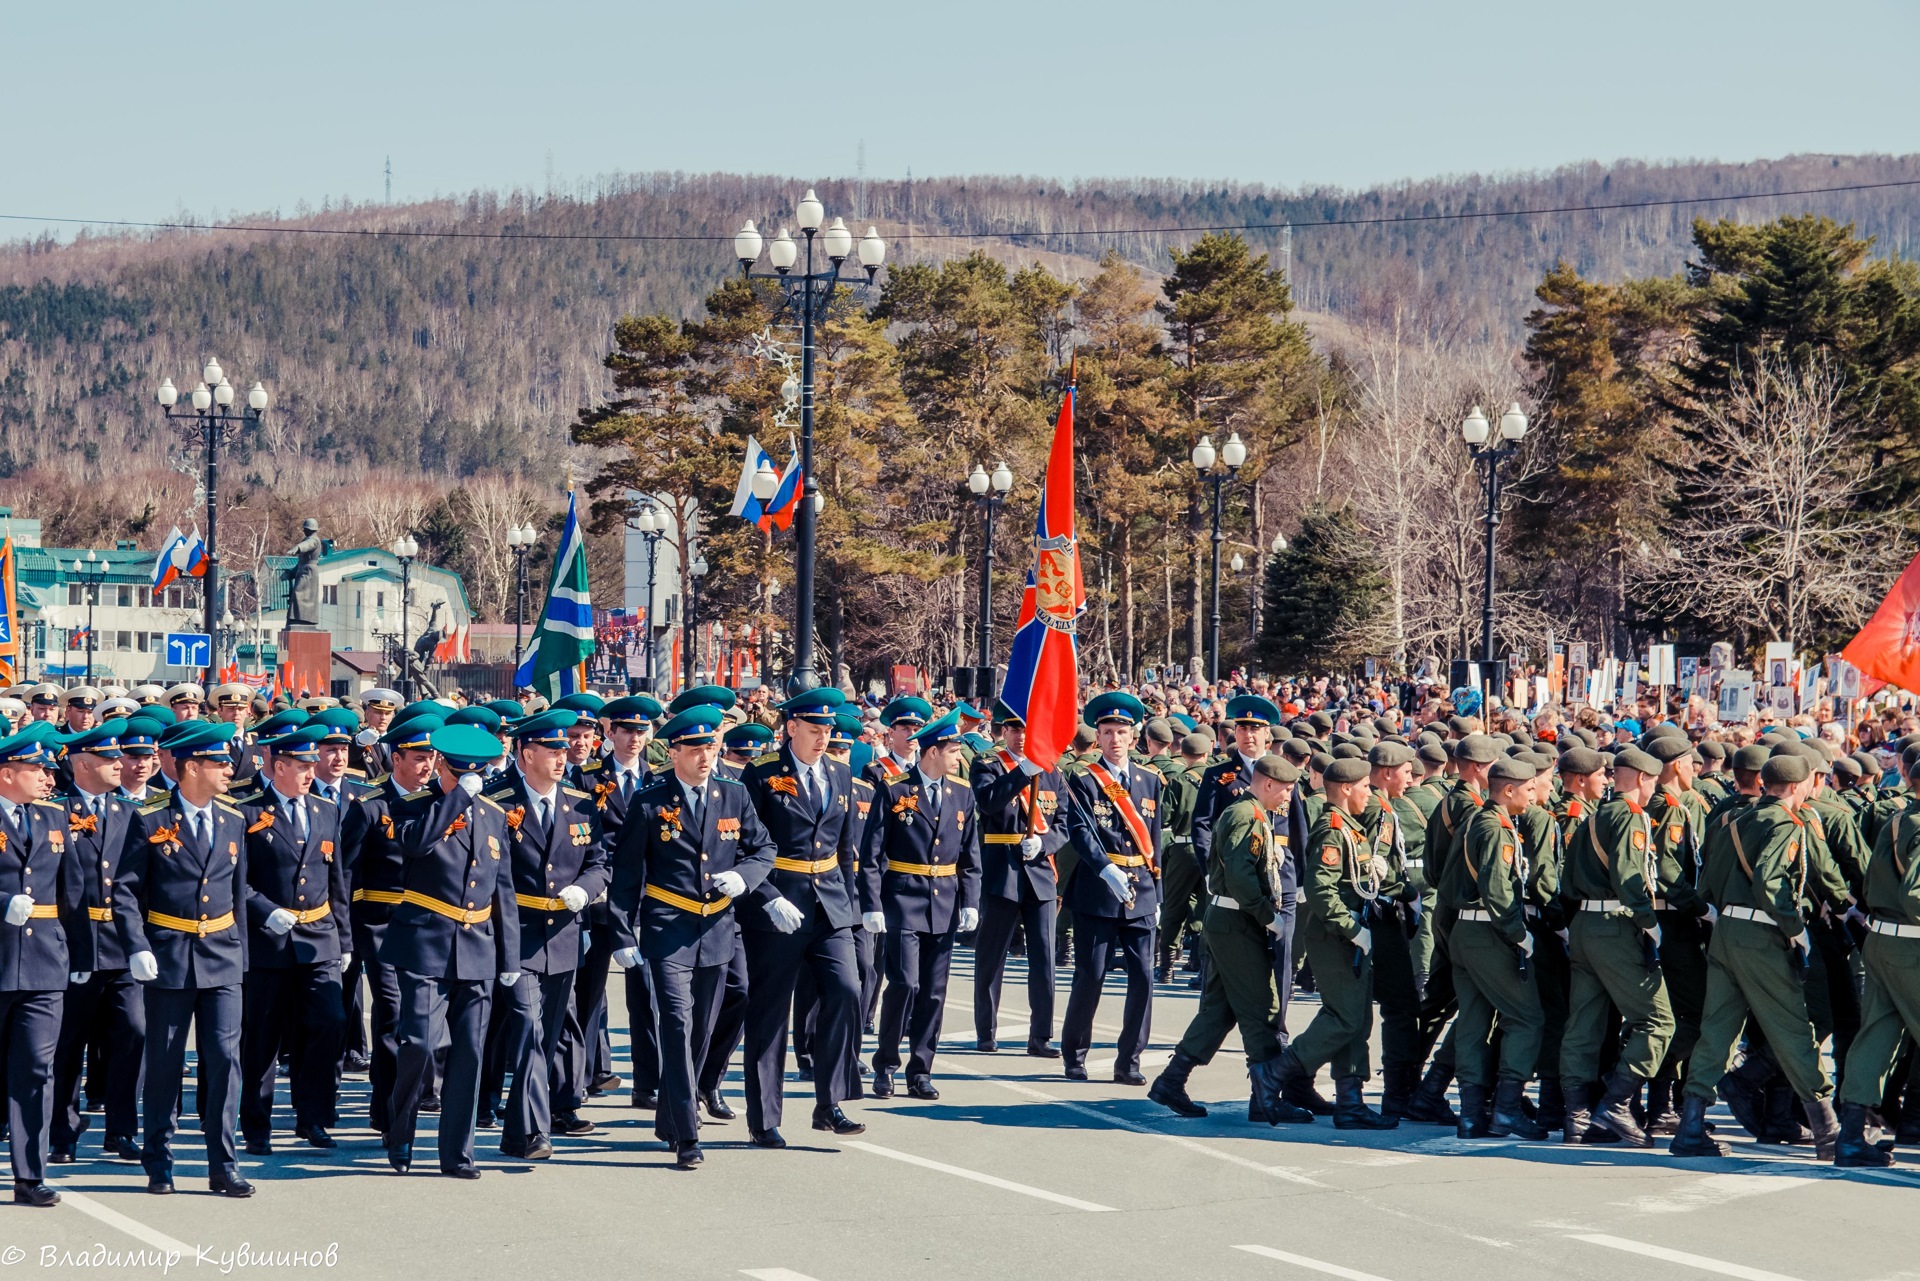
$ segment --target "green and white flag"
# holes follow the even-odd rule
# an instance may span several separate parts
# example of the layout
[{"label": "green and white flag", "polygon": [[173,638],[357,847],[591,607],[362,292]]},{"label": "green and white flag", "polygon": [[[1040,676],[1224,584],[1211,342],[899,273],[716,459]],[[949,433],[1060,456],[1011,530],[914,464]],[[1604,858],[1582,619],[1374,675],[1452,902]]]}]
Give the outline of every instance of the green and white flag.
[{"label": "green and white flag", "polygon": [[530,688],[551,700],[586,689],[586,662],[596,649],[593,614],[585,546],[578,520],[574,493],[570,490],[567,516],[546,602],[530,648],[515,676],[516,689]]}]

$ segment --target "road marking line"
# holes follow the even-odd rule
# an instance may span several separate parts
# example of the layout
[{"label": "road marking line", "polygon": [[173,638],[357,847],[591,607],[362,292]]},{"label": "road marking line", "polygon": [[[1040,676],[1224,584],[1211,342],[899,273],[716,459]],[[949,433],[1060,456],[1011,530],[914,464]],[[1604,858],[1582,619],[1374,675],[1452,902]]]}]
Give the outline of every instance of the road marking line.
[{"label": "road marking line", "polygon": [[1744,1281],[1798,1281],[1794,1278],[1777,1273],[1605,1234],[1573,1234],[1574,1239],[1721,1275],[1740,1278]]},{"label": "road marking line", "polygon": [[60,1205],[69,1206],[100,1222],[116,1229],[156,1249],[190,1258],[196,1256],[196,1249],[123,1214],[84,1194],[58,1187],[61,1198]]},{"label": "road marking line", "polygon": [[1744,1172],[1712,1174],[1691,1182],[1675,1190],[1614,1203],[1644,1213],[1662,1214],[1687,1212],[1740,1199],[1792,1190],[1822,1180],[1827,1175],[1795,1175],[1774,1173],[1771,1167],[1757,1166]]},{"label": "road marking line", "polygon": [[1111,1114],[1091,1106],[1054,1096],[1030,1087],[1019,1081],[1001,1077],[948,1059],[948,1069],[965,1073],[1037,1101],[1059,1107],[1115,1128],[1172,1143],[1187,1150],[1292,1182],[1315,1187],[1326,1186],[1302,1170],[1291,1167],[1270,1165],[1222,1151],[1181,1135],[1170,1134]]},{"label": "road marking line", "polygon": [[1115,1212],[1115,1207],[1089,1202],[1035,1187],[858,1140],[846,1140],[842,1145],[900,1161],[1073,1208],[1091,1212]]},{"label": "road marking line", "polygon": [[1235,1249],[1290,1264],[1305,1269],[1343,1278],[1347,1281],[1385,1281],[1373,1274],[1259,1245],[1237,1245]]},{"label": "road marking line", "polygon": [[754,1278],[758,1281],[815,1281],[814,1278],[786,1268],[768,1268],[764,1269],[742,1269],[742,1275]]}]

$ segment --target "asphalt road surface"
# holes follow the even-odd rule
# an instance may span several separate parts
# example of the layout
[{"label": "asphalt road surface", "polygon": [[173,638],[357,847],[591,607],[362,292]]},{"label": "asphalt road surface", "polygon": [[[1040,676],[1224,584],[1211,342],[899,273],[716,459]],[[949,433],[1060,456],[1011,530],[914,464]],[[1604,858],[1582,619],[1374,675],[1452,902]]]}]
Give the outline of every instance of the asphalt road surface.
[{"label": "asphalt road surface", "polygon": [[[842,1281],[853,1278],[1189,1278],[1266,1281],[1593,1278],[1796,1278],[1817,1281],[1912,1277],[1920,1167],[1841,1172],[1814,1162],[1810,1148],[1761,1148],[1736,1140],[1733,1158],[1683,1163],[1653,1151],[1455,1139],[1451,1131],[1423,1125],[1355,1137],[1330,1125],[1268,1127],[1245,1122],[1246,1079],[1236,1040],[1192,1080],[1192,1095],[1213,1109],[1206,1120],[1182,1121],[1109,1079],[1122,979],[1110,976],[1086,1084],[1064,1081],[1057,1061],[1024,1056],[1024,968],[1010,965],[998,1055],[973,1053],[970,954],[957,954],[935,1102],[866,1100],[848,1106],[868,1132],[844,1141],[808,1129],[812,1087],[790,1079],[782,1153],[749,1147],[737,1073],[727,1090],[740,1119],[704,1130],[705,1167],[681,1173],[623,1089],[588,1106],[600,1134],[561,1141],[547,1164],[501,1158],[497,1130],[480,1132],[481,1181],[456,1182],[434,1173],[432,1118],[423,1116],[414,1174],[392,1174],[371,1130],[343,1125],[337,1152],[322,1154],[276,1133],[277,1156],[242,1160],[259,1193],[244,1203],[208,1196],[196,1131],[181,1134],[176,1197],[148,1197],[137,1166],[98,1160],[98,1116],[75,1165],[54,1168],[64,1204],[49,1212],[0,1206],[0,1280],[74,1270],[106,1275],[329,1274],[360,1278],[759,1278],[763,1281]],[[1159,989],[1145,1074],[1151,1079],[1186,1026],[1196,998],[1179,982]],[[365,1077],[348,1077],[342,1118],[365,1119]],[[1290,1013],[1296,1032],[1317,1008],[1308,997]]]}]

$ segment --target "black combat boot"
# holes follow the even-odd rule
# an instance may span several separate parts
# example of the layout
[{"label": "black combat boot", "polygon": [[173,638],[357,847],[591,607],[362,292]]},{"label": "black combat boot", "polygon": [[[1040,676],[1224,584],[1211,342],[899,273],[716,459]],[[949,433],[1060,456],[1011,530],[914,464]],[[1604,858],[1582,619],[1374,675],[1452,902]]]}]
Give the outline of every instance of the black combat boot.
[{"label": "black combat boot", "polygon": [[1566,1104],[1561,1080],[1557,1077],[1543,1077],[1540,1082],[1538,1107],[1534,1118],[1548,1131],[1559,1131],[1564,1123]]},{"label": "black combat boot", "polygon": [[1283,1087],[1282,1094],[1284,1101],[1315,1116],[1331,1116],[1335,1110],[1333,1104],[1320,1095],[1314,1085],[1314,1073],[1308,1072],[1293,1053],[1290,1046],[1283,1050],[1278,1062]]},{"label": "black combat boot", "polygon": [[1456,1127],[1456,1136],[1461,1139],[1471,1139],[1488,1137],[1487,1119],[1489,1096],[1485,1087],[1461,1081],[1459,1085],[1460,1106]]},{"label": "black combat boot", "polygon": [[1562,1142],[1566,1144],[1582,1144],[1591,1119],[1590,1110],[1592,1091],[1588,1083],[1567,1078],[1562,1080],[1561,1089],[1564,1101]]},{"label": "black combat boot", "polygon": [[1336,1129],[1376,1130],[1389,1130],[1397,1128],[1398,1120],[1386,1117],[1367,1106],[1364,1099],[1363,1078],[1356,1076],[1335,1078],[1335,1108],[1333,1122]]},{"label": "black combat boot", "polygon": [[1813,1134],[1803,1122],[1802,1106],[1791,1085],[1783,1075],[1776,1073],[1770,1080],[1762,1096],[1764,1104],[1763,1123],[1763,1134],[1757,1137],[1763,1144],[1803,1145],[1813,1141]]},{"label": "black combat boot", "polygon": [[1593,1124],[1614,1134],[1626,1144],[1636,1147],[1652,1147],[1652,1140],[1648,1133],[1637,1124],[1630,1105],[1640,1091],[1641,1081],[1626,1068],[1617,1066],[1606,1082],[1604,1093],[1596,1105],[1592,1117]]},{"label": "black combat boot", "polygon": [[1381,1116],[1396,1120],[1406,1115],[1413,1092],[1417,1086],[1416,1068],[1403,1064],[1382,1067],[1382,1088]]},{"label": "black combat boot", "polygon": [[1817,1159],[1830,1162],[1836,1158],[1840,1126],[1830,1098],[1804,1098],[1800,1100],[1811,1123],[1812,1141],[1815,1147]]},{"label": "black combat boot", "polygon": [[[1271,1125],[1283,1123],[1311,1123],[1314,1118],[1311,1112],[1288,1103],[1283,1097],[1285,1063],[1291,1056],[1290,1048],[1275,1058],[1249,1065],[1249,1072],[1252,1082],[1252,1099],[1249,1115],[1253,1119],[1255,1107],[1259,1112],[1259,1118]],[[1298,1064],[1296,1059],[1293,1067],[1298,1071]]]},{"label": "black combat boot", "polygon": [[1680,1110],[1680,1123],[1669,1145],[1669,1154],[1678,1157],[1723,1157],[1731,1154],[1730,1146],[1713,1138],[1707,1133],[1706,1122],[1707,1100],[1689,1091],[1682,1094]]},{"label": "black combat boot", "polygon": [[1457,1127],[1461,1119],[1449,1107],[1447,1100],[1447,1088],[1453,1075],[1451,1070],[1437,1062],[1428,1069],[1411,1096],[1404,1117],[1411,1122]]},{"label": "black combat boot", "polygon": [[1207,1109],[1196,1103],[1189,1097],[1186,1086],[1192,1070],[1199,1064],[1194,1060],[1176,1048],[1170,1061],[1149,1087],[1148,1098],[1183,1117],[1197,1118],[1208,1116]]},{"label": "black combat boot", "polygon": [[1673,1105],[1673,1095],[1678,1086],[1676,1069],[1669,1066],[1661,1069],[1649,1083],[1646,1112],[1647,1116],[1646,1130],[1650,1135],[1669,1136],[1677,1131],[1679,1119]]},{"label": "black combat boot", "polygon": [[1540,1141],[1547,1138],[1549,1131],[1527,1115],[1523,1105],[1525,1097],[1525,1082],[1508,1078],[1500,1078],[1496,1085],[1491,1118],[1484,1132],[1489,1137],[1513,1137],[1528,1141]]},{"label": "black combat boot", "polygon": [[1835,1146],[1833,1161],[1836,1166],[1844,1168],[1870,1168],[1894,1165],[1894,1156],[1865,1138],[1867,1110],[1863,1105],[1850,1103],[1844,1105],[1840,1113],[1839,1131]]},{"label": "black combat boot", "polygon": [[1766,1091],[1767,1080],[1772,1074],[1772,1064],[1763,1054],[1749,1053],[1738,1067],[1724,1074],[1719,1082],[1718,1091],[1720,1098],[1726,1103],[1736,1122],[1758,1141],[1766,1143],[1768,1130]]}]

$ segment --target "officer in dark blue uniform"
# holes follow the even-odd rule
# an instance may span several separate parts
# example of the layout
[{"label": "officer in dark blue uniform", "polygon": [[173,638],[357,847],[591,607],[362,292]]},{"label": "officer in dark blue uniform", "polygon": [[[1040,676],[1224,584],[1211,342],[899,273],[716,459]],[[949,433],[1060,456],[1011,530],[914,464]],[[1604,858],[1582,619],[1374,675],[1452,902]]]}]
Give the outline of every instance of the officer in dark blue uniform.
[{"label": "officer in dark blue uniform", "polygon": [[589,692],[582,691],[555,700],[546,711],[574,712],[577,718],[565,731],[566,744],[565,785],[590,793],[600,773],[605,767],[605,758],[601,753],[601,720],[606,700]]},{"label": "officer in dark blue uniform", "polygon": [[402,899],[405,882],[405,861],[399,837],[401,827],[424,814],[439,797],[430,735],[444,725],[440,716],[423,712],[392,723],[377,743],[391,768],[363,798],[349,802],[344,812],[342,842],[347,863],[354,964],[366,977],[372,1020],[369,1050],[369,1121],[384,1139],[390,1128],[390,1106],[397,1068],[397,1033],[400,1002],[399,972],[380,956],[388,925]]},{"label": "officer in dark blue uniform", "polygon": [[[581,914],[609,885],[610,876],[598,809],[590,793],[562,783],[569,771],[568,734],[579,722],[580,712],[562,708],[526,718],[512,726],[516,766],[505,785],[485,793],[505,811],[519,921],[519,983],[499,995],[505,1007],[506,1055],[515,1081],[502,1122],[501,1151],[508,1156],[538,1160],[552,1157],[550,1134],[585,1135],[595,1130],[574,1111],[573,1082],[561,1030],[572,1004],[574,975],[582,953]],[[555,1090],[562,1092],[561,1107],[552,1105]]]},{"label": "officer in dark blue uniform", "polygon": [[1068,807],[1067,827],[1079,859],[1068,885],[1067,902],[1081,936],[1061,1040],[1066,1077],[1087,1080],[1085,1061],[1092,1037],[1092,1027],[1111,956],[1117,951],[1127,977],[1127,994],[1113,1078],[1119,1084],[1145,1085],[1139,1062],[1150,1034],[1154,941],[1159,899],[1157,875],[1161,833],[1160,801],[1165,784],[1155,767],[1128,757],[1136,734],[1148,715],[1143,704],[1130,693],[1112,692],[1088,701],[1081,718],[1095,727],[1101,756],[1070,777],[1073,801]]},{"label": "officer in dark blue uniform", "polygon": [[882,747],[867,768],[866,775],[877,790],[908,776],[914,764],[914,738],[933,718],[933,708],[925,699],[909,695],[893,699],[883,708],[879,719],[883,729]]},{"label": "officer in dark blue uniform", "polygon": [[[94,957],[87,980],[67,987],[54,1073],[55,1110],[51,1133],[53,1163],[74,1161],[78,1138],[88,1126],[81,1108],[81,1068],[88,1044],[105,1031],[104,1151],[126,1160],[138,1160],[138,1094],[145,1043],[145,1009],[139,986],[129,973],[127,955],[112,921],[112,905],[130,830],[137,824],[137,806],[119,796],[129,720],[114,719],[67,742],[67,756],[74,785],[61,800],[67,809],[68,841],[84,874],[87,916],[93,927]],[[89,968],[75,965],[75,978]]]},{"label": "officer in dark blue uniform", "polygon": [[1016,925],[1025,929],[1030,1013],[1026,1053],[1036,1057],[1059,1057],[1052,1044],[1055,981],[1054,941],[1057,889],[1054,855],[1068,843],[1066,825],[1057,812],[1067,783],[1055,769],[1042,769],[1024,758],[1025,724],[1003,702],[995,707],[1001,733],[1000,747],[976,755],[971,768],[971,784],[979,803],[982,850],[982,914],[975,950],[974,1015],[978,1048],[983,1052],[997,1051],[997,1030],[1003,970]]},{"label": "officer in dark blue uniform", "polygon": [[290,1094],[294,1107],[296,1136],[323,1151],[337,1146],[325,1128],[337,1122],[337,1066],[346,1023],[341,974],[353,948],[340,807],[311,792],[323,724],[311,722],[259,742],[267,757],[260,790],[235,798],[246,820],[248,967],[243,988],[241,1129],[249,1155],[269,1156],[275,1083],[282,1042],[291,1044]]},{"label": "officer in dark blue uniform", "polygon": [[[610,750],[586,788],[593,796],[609,863],[633,799],[652,779],[644,751],[664,708],[650,696],[638,694],[614,699],[601,708]],[[603,892],[589,904],[585,916],[588,944],[575,978],[574,1009],[581,1035],[575,1076],[586,1082],[589,1095],[619,1088],[620,1078],[613,1073],[608,1027],[607,985],[612,957],[621,945],[608,894]],[[628,1020],[632,1082],[631,1102],[636,1107],[651,1108],[656,1104],[659,1081],[658,1031],[647,967],[635,965],[624,970],[623,983]]]},{"label": "officer in dark blue uniform", "polygon": [[[865,819],[871,808],[872,788],[861,777],[861,770],[872,758],[869,750],[856,769],[851,750],[864,728],[859,715],[848,703],[836,708],[825,757],[848,767],[851,785],[848,827],[856,854],[862,847]],[[819,1016],[819,996],[812,968],[801,968],[794,990],[791,1036],[796,1068],[803,1077],[811,1078],[813,1071],[813,1039]],[[864,1091],[858,1076],[867,1069],[860,1058],[860,1019],[865,1006],[856,1006],[855,1027],[849,1046],[851,1074],[845,1098],[863,1098]],[[866,942],[869,955],[872,936],[859,927],[856,919],[852,934],[861,1001],[866,997],[867,970],[871,961],[862,959],[862,944]],[[857,881],[854,901],[857,919]]]},{"label": "officer in dark blue uniform", "polygon": [[481,1172],[473,1165],[473,1138],[478,1104],[480,1061],[494,986],[510,988],[519,983],[519,925],[505,812],[483,794],[479,771],[504,752],[501,742],[474,725],[445,726],[431,735],[442,796],[399,830],[405,871],[402,893],[381,945],[381,960],[398,970],[401,1000],[397,1036],[397,1074],[389,1108],[388,1159],[401,1174],[410,1170],[418,1109],[438,1040],[450,1038],[442,1095],[437,1147],[442,1174],[476,1180]]},{"label": "officer in dark blue uniform", "polygon": [[172,1140],[180,1109],[188,1028],[194,1027],[202,1127],[207,1147],[210,1186],[224,1196],[249,1197],[254,1187],[239,1174],[233,1145],[240,1089],[243,982],[248,962],[247,897],[247,819],[224,796],[232,775],[233,724],[193,721],[168,734],[167,747],[178,773],[178,787],[141,810],[139,825],[131,830],[112,907],[134,980],[144,984],[147,1035],[142,1107],[144,1142],[142,1157],[150,1193],[172,1194]]},{"label": "officer in dark blue uniform", "polygon": [[[697,1086],[700,1106],[710,1120],[728,1122],[737,1115],[724,1098],[721,1087],[733,1057],[743,1041],[748,999],[745,948],[737,952],[728,970],[725,992],[708,1045],[705,1061],[699,1067]],[[674,699],[667,712],[673,715],[696,706],[711,706],[725,713],[736,707],[737,698],[733,691],[721,685],[694,686]],[[722,753],[713,770],[716,777],[740,781],[745,766],[728,761],[722,736]]]},{"label": "officer in dark blue uniform", "polygon": [[754,721],[747,721],[725,729],[722,738],[722,756],[716,768],[727,768],[734,777],[742,777],[747,766],[760,756],[773,749],[776,741],[774,733],[769,727]]},{"label": "officer in dark blue uniform", "polygon": [[152,707],[130,717],[118,736],[122,758],[121,779],[116,795],[139,805],[167,788],[168,782],[159,772],[157,739],[172,724],[171,715],[165,708]]},{"label": "officer in dark blue uniform", "polygon": [[877,790],[861,860],[860,889],[863,928],[881,938],[886,986],[882,997],[872,1090],[876,1098],[892,1097],[903,1032],[909,1043],[906,1070],[910,1097],[937,1100],[930,1069],[937,1049],[955,934],[975,930],[979,923],[980,851],[976,799],[964,778],[955,772],[961,749],[956,718],[950,714],[921,729],[913,738],[921,753],[913,769]]},{"label": "officer in dark blue uniform", "polygon": [[65,806],[42,799],[51,787],[52,745],[65,741],[49,722],[30,722],[27,728],[0,741],[0,1045],[6,1068],[7,1114],[15,1203],[41,1207],[56,1205],[60,1196],[43,1184],[54,1103],[54,1069],[65,995],[70,984],[84,984],[94,963],[93,925],[86,911],[85,877]]},{"label": "officer in dark blue uniform", "polygon": [[701,1163],[695,1073],[705,1060],[731,968],[742,950],[732,903],[762,885],[773,868],[774,846],[751,803],[745,786],[714,774],[721,709],[706,705],[691,707],[671,718],[662,731],[673,769],[635,796],[614,854],[612,907],[625,932],[616,962],[628,966],[644,962],[650,969],[660,1022],[661,1083],[654,1133],[673,1147],[678,1167],[689,1170]]},{"label": "officer in dark blue uniform", "polygon": [[838,689],[820,686],[783,703],[787,741],[780,750],[764,754],[745,770],[742,781],[776,848],[772,874],[739,907],[748,972],[748,1008],[745,1026],[747,1114],[751,1140],[760,1147],[785,1147],[779,1132],[788,1030],[799,973],[809,973],[818,1004],[812,1065],[815,1093],[812,1127],[842,1135],[861,1133],[866,1127],[847,1118],[838,1105],[852,1094],[856,1074],[853,1064],[860,986],[852,933],[857,920],[855,870],[859,854],[850,770],[827,755],[838,708],[846,701]]}]

